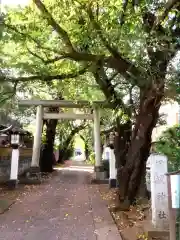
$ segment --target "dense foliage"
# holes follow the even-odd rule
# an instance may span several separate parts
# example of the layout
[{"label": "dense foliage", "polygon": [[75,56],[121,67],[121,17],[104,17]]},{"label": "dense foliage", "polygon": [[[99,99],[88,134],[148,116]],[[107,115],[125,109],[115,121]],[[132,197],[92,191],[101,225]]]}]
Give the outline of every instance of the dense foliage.
[{"label": "dense foliage", "polygon": [[156,144],[156,150],[159,152],[164,154],[168,157],[169,171],[176,171],[180,169],[180,128],[179,126],[175,126],[170,128],[169,128],[163,132],[161,136],[159,138]]}]

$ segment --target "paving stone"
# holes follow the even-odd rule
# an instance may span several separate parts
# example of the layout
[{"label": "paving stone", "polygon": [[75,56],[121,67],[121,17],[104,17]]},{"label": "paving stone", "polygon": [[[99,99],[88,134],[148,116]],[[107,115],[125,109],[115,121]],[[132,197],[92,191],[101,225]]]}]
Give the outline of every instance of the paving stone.
[{"label": "paving stone", "polygon": [[[11,206],[10,210],[0,215],[0,240],[32,240],[36,239],[41,240],[107,240],[111,239],[116,240],[121,239],[116,227],[105,204],[101,199],[100,195],[96,186],[94,185],[90,185],[90,173],[81,171],[69,171],[66,169],[61,169],[61,171],[57,172],[52,179],[48,180],[47,183],[39,186],[37,191],[32,192],[30,196],[21,197],[21,199]],[[96,218],[98,217],[102,218],[100,222]]]}]

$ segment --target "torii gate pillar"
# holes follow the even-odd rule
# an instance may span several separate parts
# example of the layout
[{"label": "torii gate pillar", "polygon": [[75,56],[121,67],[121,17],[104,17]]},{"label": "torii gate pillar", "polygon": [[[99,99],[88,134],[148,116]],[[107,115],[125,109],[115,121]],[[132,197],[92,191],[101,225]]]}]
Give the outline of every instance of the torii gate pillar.
[{"label": "torii gate pillar", "polygon": [[30,168],[36,172],[40,171],[39,170],[39,161],[40,157],[41,143],[42,130],[43,124],[43,106],[41,105],[37,107],[36,120],[36,127],[34,139],[33,150],[31,166],[32,167]]},{"label": "torii gate pillar", "polygon": [[94,139],[95,157],[95,176],[96,180],[103,180],[105,179],[105,175],[104,168],[102,164],[102,152],[101,147],[100,130],[100,112],[98,107],[94,107]]}]

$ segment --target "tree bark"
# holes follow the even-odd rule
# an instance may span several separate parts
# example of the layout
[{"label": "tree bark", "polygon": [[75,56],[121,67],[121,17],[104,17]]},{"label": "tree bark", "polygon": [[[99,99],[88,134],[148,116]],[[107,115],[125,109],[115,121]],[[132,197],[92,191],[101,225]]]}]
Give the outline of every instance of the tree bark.
[{"label": "tree bark", "polygon": [[159,114],[158,114],[161,102],[163,95],[164,85],[160,85],[161,89],[156,89],[152,87],[142,92],[140,102],[139,113],[136,118],[134,129],[133,129],[131,141],[127,152],[125,164],[123,166],[123,163],[118,166],[117,176],[119,184],[119,193],[120,207],[128,209],[130,204],[137,198],[138,193],[145,194],[143,189],[140,188],[145,185],[146,162],[150,152],[151,142],[151,137],[153,129],[157,122]]},{"label": "tree bark", "polygon": [[[46,141],[42,149],[42,151],[40,161],[40,166],[41,172],[52,172],[53,170],[53,166],[55,163],[54,148],[54,144],[56,132],[56,129],[58,121],[57,119],[51,119],[44,121],[44,125],[46,125]],[[59,107],[51,107],[47,110],[50,112],[53,113],[58,113],[59,111]],[[62,97],[61,97],[57,99],[62,99]]]},{"label": "tree bark", "polygon": [[53,165],[55,164],[54,149],[54,143],[56,132],[56,128],[58,120],[54,119],[53,119],[46,121],[46,142],[42,151],[42,155],[40,163],[40,166],[41,172],[52,172],[53,170]]},{"label": "tree bark", "polygon": [[116,168],[118,169],[125,165],[127,153],[131,139],[132,131],[132,125],[130,121],[128,121],[128,122],[124,124],[119,124],[121,123],[117,122],[117,126],[116,131],[114,142],[114,150],[116,161]]},{"label": "tree bark", "polygon": [[90,149],[88,143],[87,142],[83,142],[85,143],[85,156],[86,160],[89,160],[90,153]]}]

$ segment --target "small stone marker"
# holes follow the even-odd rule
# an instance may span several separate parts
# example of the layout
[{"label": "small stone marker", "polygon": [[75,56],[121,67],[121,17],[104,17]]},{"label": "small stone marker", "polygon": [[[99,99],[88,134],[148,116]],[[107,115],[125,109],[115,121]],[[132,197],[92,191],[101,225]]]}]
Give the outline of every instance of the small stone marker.
[{"label": "small stone marker", "polygon": [[116,162],[115,158],[114,149],[110,149],[110,153],[109,166],[109,187],[111,188],[115,188],[117,184],[116,182],[116,178],[117,172],[115,161]]},{"label": "small stone marker", "polygon": [[18,173],[19,157],[19,149],[12,149],[11,165],[10,178],[10,182],[13,188],[14,186],[15,188],[17,181],[18,177]]},{"label": "small stone marker", "polygon": [[156,228],[163,229],[167,228],[169,225],[168,221],[169,221],[168,199],[167,178],[165,174],[166,174],[168,170],[167,167],[167,157],[163,155],[157,154],[151,154],[149,158],[150,158],[151,166],[151,193],[152,213],[152,223]]},{"label": "small stone marker", "polygon": [[180,175],[172,175],[170,176],[171,186],[171,194],[172,204],[172,208],[177,209],[179,209],[180,207]]}]

